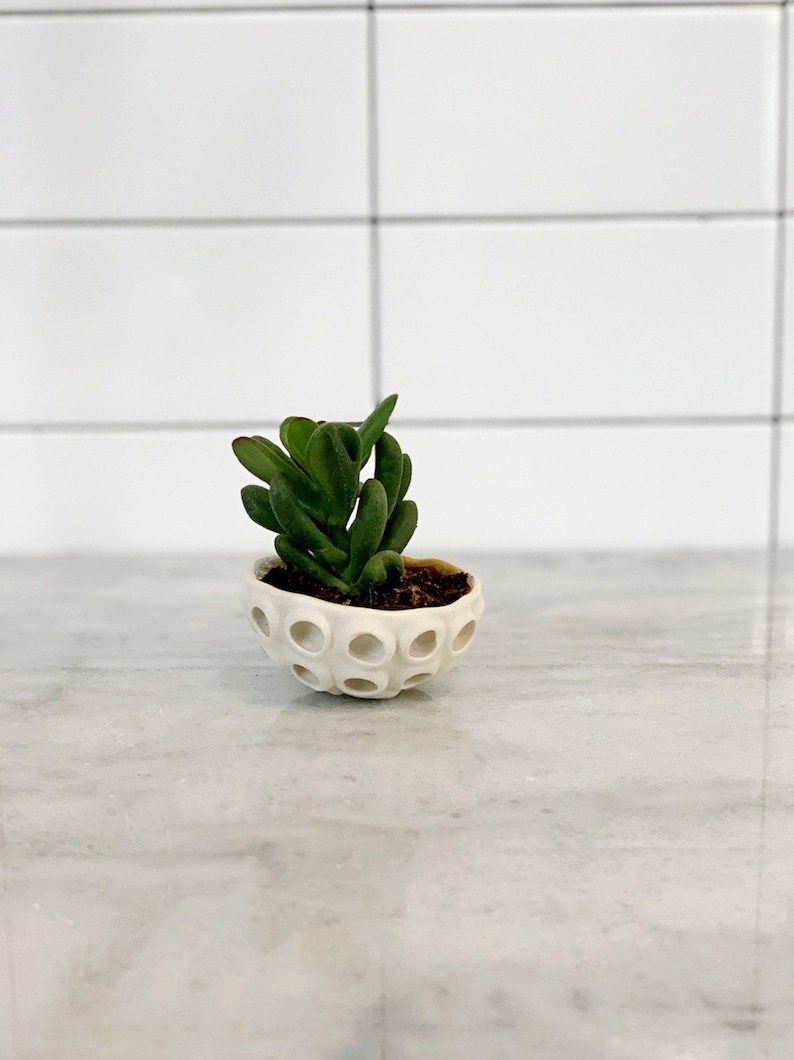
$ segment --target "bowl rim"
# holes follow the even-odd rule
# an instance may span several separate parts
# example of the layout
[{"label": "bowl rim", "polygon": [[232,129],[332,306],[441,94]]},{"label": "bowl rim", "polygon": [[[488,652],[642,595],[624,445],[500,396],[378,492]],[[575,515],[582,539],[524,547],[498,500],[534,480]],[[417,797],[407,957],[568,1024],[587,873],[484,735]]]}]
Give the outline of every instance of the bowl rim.
[{"label": "bowl rim", "polygon": [[[297,597],[303,600],[311,601],[313,605],[331,609],[335,612],[341,612],[348,616],[352,614],[375,615],[383,618],[388,615],[391,621],[400,620],[400,616],[414,616],[420,614],[445,614],[470,602],[481,598],[481,582],[477,576],[467,571],[469,590],[463,596],[445,605],[395,609],[374,608],[349,605],[320,599],[309,594],[292,592],[278,588],[263,581],[261,575],[278,566],[287,566],[277,555],[259,558],[254,564],[248,580],[253,587],[260,586],[262,590],[292,600]],[[463,572],[463,569],[445,560],[432,557],[418,558],[403,556],[407,566],[434,566],[446,573]]]}]

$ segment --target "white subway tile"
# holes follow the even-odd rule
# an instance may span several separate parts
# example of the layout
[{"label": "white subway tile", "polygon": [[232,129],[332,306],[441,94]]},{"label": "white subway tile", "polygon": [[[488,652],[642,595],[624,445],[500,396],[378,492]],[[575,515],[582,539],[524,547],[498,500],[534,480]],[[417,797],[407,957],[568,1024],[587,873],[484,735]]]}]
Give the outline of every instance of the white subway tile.
[{"label": "white subway tile", "polygon": [[352,12],[305,14],[298,13],[6,18],[0,24],[0,141],[4,146],[0,169],[0,216],[7,218],[44,218],[341,215],[363,214],[366,208],[365,14]]},{"label": "white subway tile", "polygon": [[393,431],[414,462],[415,476],[409,493],[419,504],[420,519],[412,554],[436,554],[443,549],[565,549],[762,547],[766,539],[769,431],[766,427],[723,427],[473,428],[420,428],[396,424]]},{"label": "white subway tile", "polygon": [[786,82],[787,98],[786,115],[787,119],[786,140],[787,151],[786,170],[785,207],[790,210],[794,208],[794,143],[794,79],[792,75],[792,55],[794,51],[794,5],[788,1],[785,9],[788,15],[787,20],[787,73]]},{"label": "white subway tile", "polygon": [[0,483],[8,516],[0,524],[0,552],[119,551],[188,551],[249,549],[260,555],[272,553],[273,535],[250,521],[241,504],[239,490],[245,483],[255,481],[237,462],[230,447],[233,435],[227,431],[197,431],[161,432],[137,431],[133,432],[0,434]]},{"label": "white subway tile", "polygon": [[785,302],[783,337],[783,370],[782,407],[784,412],[790,414],[794,413],[794,243],[794,223],[789,220],[786,225]]},{"label": "white subway tile", "polygon": [[775,231],[773,221],[474,224],[395,224],[382,230],[382,322],[385,389],[401,392],[400,415],[413,418],[769,414],[771,393]]},{"label": "white subway tile", "polygon": [[[415,478],[409,493],[419,504],[420,524],[409,554],[441,554],[453,559],[460,550],[733,547],[761,547],[765,541],[768,470],[768,429],[759,427],[536,429],[496,428],[420,428],[395,425],[395,434],[414,460]],[[229,433],[222,431],[0,434],[0,489],[6,514],[0,526],[0,552],[37,552],[71,550],[250,550],[253,555],[271,552],[272,536],[249,521],[239,502],[239,488],[252,479],[232,458]]]},{"label": "white subway tile", "polygon": [[0,388],[0,422],[168,421],[280,420],[290,414],[359,419],[371,400],[369,343],[367,233],[364,226],[66,228],[7,229],[0,232],[0,349],[5,350],[3,384]]},{"label": "white subway tile", "polygon": [[[780,542],[783,547],[794,548],[794,424],[789,423],[782,426],[781,431],[781,469],[779,495],[780,509]],[[794,573],[789,563],[788,581],[794,591]],[[792,644],[794,644],[794,613],[792,619]]]},{"label": "white subway tile", "polygon": [[383,11],[378,16],[381,207],[386,214],[569,213],[769,209],[775,205],[777,44],[780,10],[696,9],[635,10],[623,8],[607,10],[405,12]]}]

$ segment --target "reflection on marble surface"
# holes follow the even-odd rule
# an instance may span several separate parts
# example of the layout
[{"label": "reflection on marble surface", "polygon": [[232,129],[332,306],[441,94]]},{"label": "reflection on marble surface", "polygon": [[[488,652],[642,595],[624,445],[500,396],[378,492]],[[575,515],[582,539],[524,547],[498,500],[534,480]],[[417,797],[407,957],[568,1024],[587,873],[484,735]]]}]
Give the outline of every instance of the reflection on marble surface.
[{"label": "reflection on marble surface", "polygon": [[762,555],[461,558],[483,576],[488,607],[477,641],[459,669],[429,689],[373,703],[307,692],[273,668],[252,639],[239,606],[246,559],[189,557],[4,560],[0,564],[0,656],[4,692],[0,717],[4,891],[0,961],[0,1057],[4,1060],[173,1060],[513,1060],[788,1060],[794,1053],[794,640],[788,630],[794,562],[784,561],[771,610]]}]

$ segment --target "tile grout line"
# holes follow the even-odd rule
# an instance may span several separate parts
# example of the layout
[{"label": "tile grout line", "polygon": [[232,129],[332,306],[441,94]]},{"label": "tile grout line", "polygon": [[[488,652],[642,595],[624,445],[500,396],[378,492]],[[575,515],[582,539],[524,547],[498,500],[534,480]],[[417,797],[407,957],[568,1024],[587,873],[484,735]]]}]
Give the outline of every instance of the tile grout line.
[{"label": "tile grout line", "polygon": [[9,9],[0,11],[0,20],[8,18],[45,19],[63,17],[73,18],[135,16],[147,17],[208,15],[215,16],[268,13],[310,14],[342,12],[362,13],[368,10],[405,11],[417,13],[455,11],[489,12],[503,10],[579,11],[628,10],[702,9],[719,8],[746,9],[755,11],[785,6],[786,0],[706,0],[610,0],[596,4],[582,0],[497,0],[493,4],[480,1],[451,0],[447,3],[431,0],[427,3],[407,2],[365,4],[361,3],[310,3],[303,4],[269,3],[241,3],[222,6],[215,4],[182,6],[156,5],[149,7],[125,7],[109,8],[87,5],[80,8],[53,7]]},{"label": "tile grout line", "polygon": [[[403,429],[457,430],[462,429],[570,429],[668,427],[700,427],[704,428],[774,426],[778,423],[794,422],[794,414],[776,416],[764,415],[729,415],[675,415],[567,417],[481,418],[432,419],[395,417],[393,424]],[[245,431],[255,422],[259,429],[277,431],[278,421],[239,418],[227,421],[144,421],[36,422],[0,423],[0,435],[27,434],[162,433],[166,432],[181,433],[209,431]]]},{"label": "tile grout line", "polygon": [[368,144],[367,161],[368,201],[369,206],[368,229],[368,279],[370,326],[370,363],[372,400],[376,406],[382,397],[381,271],[380,232],[379,141],[377,39],[376,13],[374,4],[370,3],[367,8],[366,35],[366,91]]},{"label": "tile grout line", "polygon": [[776,224],[773,353],[771,388],[772,415],[770,429],[768,514],[768,533],[765,580],[766,614],[764,673],[764,700],[761,745],[761,765],[759,785],[759,821],[752,977],[753,1006],[756,1012],[762,1012],[761,988],[764,888],[767,852],[768,782],[775,643],[776,600],[779,571],[782,419],[782,394],[786,313],[786,200],[788,136],[788,12],[785,5],[781,9],[779,35],[778,134],[777,199],[779,216]]},{"label": "tile grout line", "polygon": [[[734,221],[773,221],[787,215],[773,209],[754,210],[688,210],[579,213],[436,214],[377,215],[378,225],[460,225],[635,223],[714,223]],[[360,226],[372,224],[373,215],[366,215],[213,217],[207,216],[180,217],[10,218],[0,218],[0,231],[51,228],[87,229],[100,228],[170,228],[215,227],[221,228]]]},{"label": "tile grout line", "polygon": [[[383,398],[382,388],[381,263],[380,229],[379,140],[378,80],[377,45],[377,17],[375,5],[372,1],[367,8],[366,38],[367,76],[366,90],[368,142],[367,168],[369,213],[369,259],[370,357],[372,397],[373,404],[377,405]],[[378,1003],[379,1060],[387,1060],[387,1037],[386,1014],[387,1004],[385,980],[385,958],[381,948],[380,959],[380,995]]]},{"label": "tile grout line", "polygon": [[10,1024],[9,1031],[12,1051],[11,1060],[17,1056],[18,1024],[15,969],[14,964],[14,949],[10,910],[9,870],[6,843],[6,829],[5,806],[2,763],[0,760],[0,898],[2,902],[3,914],[2,920],[3,954],[7,968],[10,1015]]}]

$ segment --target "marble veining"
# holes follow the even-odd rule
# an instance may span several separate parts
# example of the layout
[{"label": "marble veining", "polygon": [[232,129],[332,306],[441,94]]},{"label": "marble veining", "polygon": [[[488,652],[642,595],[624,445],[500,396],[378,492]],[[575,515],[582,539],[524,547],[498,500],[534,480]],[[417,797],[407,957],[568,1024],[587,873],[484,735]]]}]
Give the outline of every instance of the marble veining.
[{"label": "marble veining", "polygon": [[453,674],[384,702],[311,693],[277,671],[252,641],[239,594],[251,557],[75,557],[0,560],[0,794],[3,888],[0,946],[0,1060],[611,1060],[788,1060],[794,1053],[794,609],[794,558],[783,556],[770,588],[760,554],[451,557],[481,574],[489,604],[472,650]]}]

